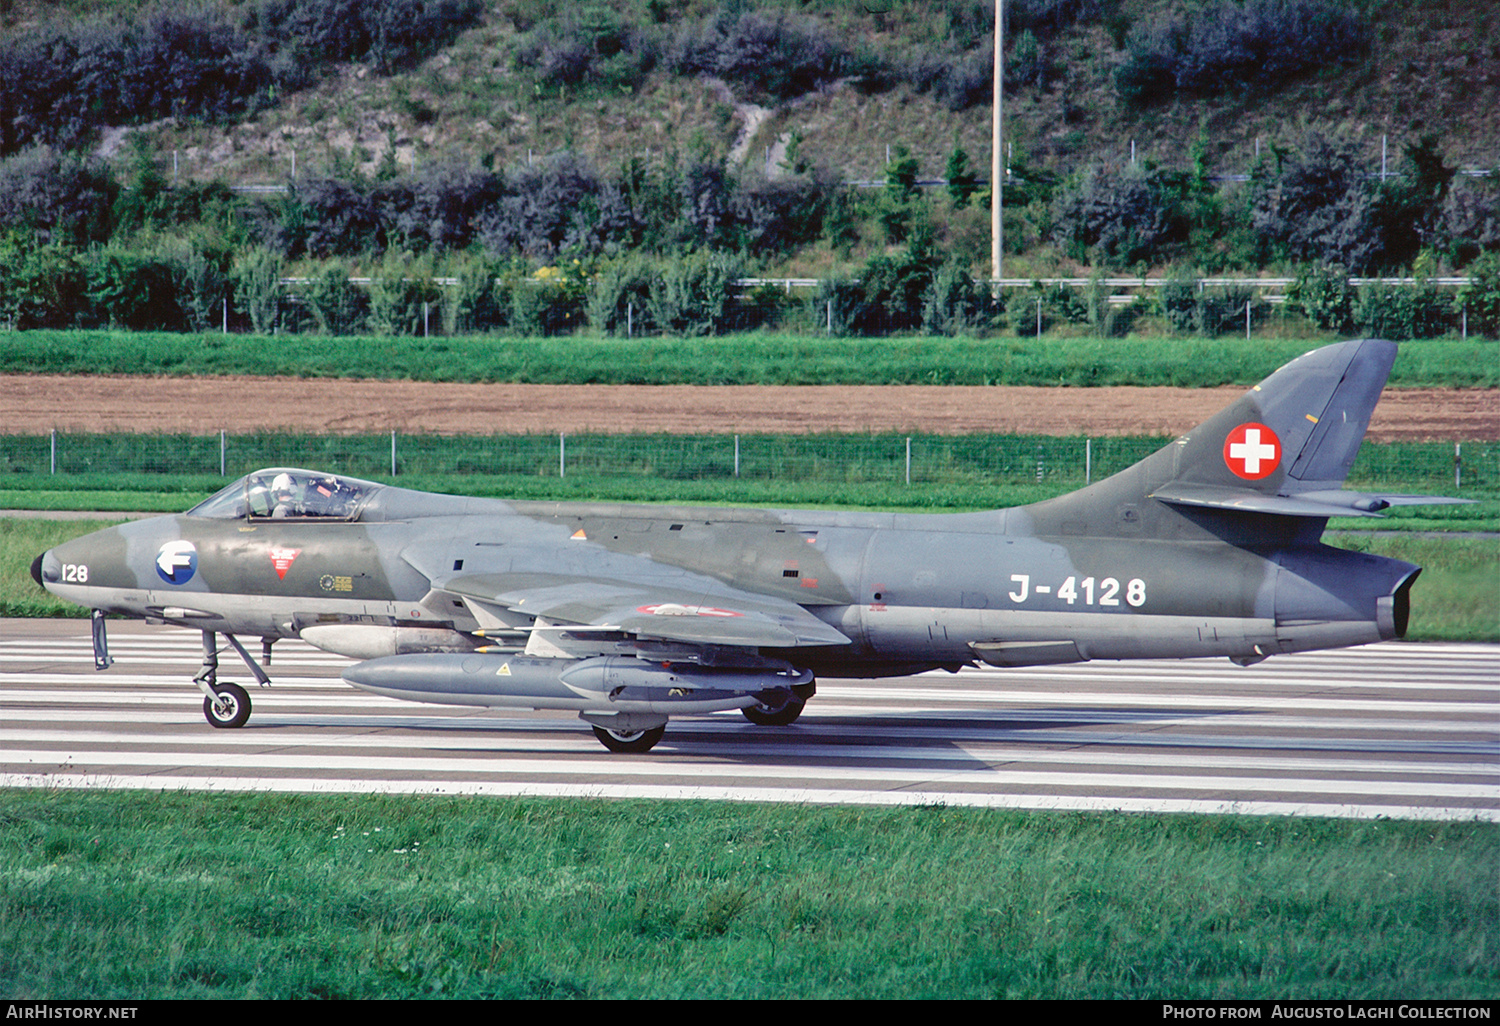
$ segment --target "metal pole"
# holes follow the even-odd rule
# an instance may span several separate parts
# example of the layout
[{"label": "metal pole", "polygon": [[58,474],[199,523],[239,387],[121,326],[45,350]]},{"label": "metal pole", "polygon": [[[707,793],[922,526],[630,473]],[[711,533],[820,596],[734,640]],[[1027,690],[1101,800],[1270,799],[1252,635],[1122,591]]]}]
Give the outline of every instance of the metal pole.
[{"label": "metal pole", "polygon": [[393,428],[391,432],[391,474],[393,478],[397,473],[397,457],[396,432]]},{"label": "metal pole", "polygon": [[740,476],[740,437],[737,433],[734,437],[734,477],[737,478]]},{"label": "metal pole", "polygon": [[430,303],[427,301],[423,301],[423,314],[424,338],[430,338],[429,314]]},{"label": "metal pole", "polygon": [[55,476],[56,472],[56,431],[55,428],[51,430],[50,439],[50,473]]},{"label": "metal pole", "polygon": [[1462,466],[1461,451],[1461,443],[1455,441],[1455,454],[1454,458],[1455,478],[1455,489],[1458,490],[1461,486],[1461,470]]},{"label": "metal pole", "polygon": [[1247,299],[1245,313],[1246,337],[1249,341],[1251,333],[1251,301]]},{"label": "metal pole", "polygon": [[1086,484],[1091,484],[1091,438],[1086,438],[1085,445],[1085,470]]},{"label": "metal pole", "polygon": [[227,297],[222,302],[222,333],[227,335]]},{"label": "metal pole", "polygon": [[226,471],[226,433],[224,429],[221,429],[220,436],[220,467],[221,477],[227,476]]},{"label": "metal pole", "polygon": [[1039,297],[1036,304],[1036,334],[1038,339],[1042,333],[1042,302]]},{"label": "metal pole", "polygon": [[992,274],[996,282],[995,289],[998,296],[998,283],[1002,276],[1002,207],[1003,175],[1001,146],[1003,114],[1003,0],[995,0],[995,29],[993,87],[992,146],[991,182],[992,186],[991,209],[991,240]]},{"label": "metal pole", "polygon": [[565,434],[560,432],[559,437],[559,477],[565,477]]},{"label": "metal pole", "polygon": [[906,439],[906,467],[905,469],[906,483],[909,486],[911,482],[911,439],[909,435]]}]

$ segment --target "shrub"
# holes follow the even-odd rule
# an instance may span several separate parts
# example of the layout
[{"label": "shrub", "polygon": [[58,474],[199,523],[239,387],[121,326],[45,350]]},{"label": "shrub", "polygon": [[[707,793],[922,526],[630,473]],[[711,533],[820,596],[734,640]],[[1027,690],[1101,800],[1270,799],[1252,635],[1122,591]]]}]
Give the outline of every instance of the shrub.
[{"label": "shrub", "polygon": [[1472,263],[1467,270],[1470,281],[1460,288],[1457,297],[1457,306],[1466,313],[1469,330],[1491,338],[1500,337],[1500,253],[1492,251],[1483,255]]},{"label": "shrub", "polygon": [[326,335],[339,335],[357,332],[364,323],[369,304],[369,293],[351,284],[347,268],[338,261],[326,263],[319,272],[311,276],[301,292],[301,297],[319,332]]},{"label": "shrub", "polygon": [[0,236],[0,319],[10,329],[45,328],[64,328],[72,326],[83,316],[88,306],[86,274],[78,256],[72,249],[55,243],[40,246],[30,234],[12,232]]},{"label": "shrub", "polygon": [[1378,253],[1374,259],[1378,266],[1390,269],[1411,265],[1425,244],[1431,243],[1436,237],[1443,204],[1448,194],[1455,170],[1445,164],[1435,136],[1429,135],[1404,146],[1397,175],[1381,183],[1376,190],[1370,220],[1371,228],[1378,241]]},{"label": "shrub", "polygon": [[1127,54],[1114,73],[1117,91],[1126,103],[1138,106],[1165,99],[1173,93],[1214,94],[1235,90],[1263,90],[1276,87],[1298,76],[1360,59],[1368,48],[1372,33],[1355,10],[1338,0],[1212,0],[1190,17],[1175,13],[1139,23],[1126,38]]},{"label": "shrub", "polygon": [[652,267],[641,257],[633,254],[600,261],[588,280],[585,302],[586,317],[591,326],[604,334],[624,336],[627,332],[642,333],[648,330],[648,309],[653,277]]},{"label": "shrub", "polygon": [[1187,237],[1187,223],[1166,189],[1166,174],[1156,169],[1134,164],[1119,168],[1092,166],[1073,186],[1058,193],[1053,205],[1052,237],[1066,244],[1074,258],[1093,257],[1096,262],[1133,262],[1158,258]]},{"label": "shrub", "polygon": [[601,4],[589,3],[570,8],[560,17],[546,19],[531,26],[517,48],[517,61],[521,66],[534,69],[542,82],[556,85],[587,86],[610,91],[636,88],[657,62],[661,47],[659,33],[629,24],[624,16]]},{"label": "shrub", "polygon": [[174,269],[174,287],[187,329],[196,332],[203,332],[222,325],[230,289],[227,253],[213,251],[199,239],[172,235],[162,240],[158,248]]},{"label": "shrub", "polygon": [[924,296],[922,315],[922,329],[930,334],[957,335],[969,332],[984,323],[991,301],[987,288],[975,282],[971,275],[955,261],[950,260],[941,265],[935,272]]},{"label": "shrub", "polygon": [[368,291],[369,314],[368,321],[371,330],[381,336],[424,334],[424,326],[430,328],[431,315],[441,301],[441,291],[434,281],[429,263],[412,259],[411,255],[389,252],[372,274]]},{"label": "shrub", "polygon": [[1493,177],[1485,179],[1463,179],[1455,183],[1444,201],[1439,218],[1439,224],[1432,244],[1443,248],[1450,263],[1457,267],[1462,267],[1484,254],[1500,253],[1500,182]]},{"label": "shrub", "polygon": [[365,60],[384,72],[410,64],[416,59],[446,45],[460,31],[472,24],[483,10],[481,0],[261,0],[246,12],[246,26],[269,46],[293,51],[294,63],[314,67],[336,62]]},{"label": "shrub", "polygon": [[58,242],[76,246],[105,241],[111,232],[111,211],[119,189],[105,167],[91,158],[62,154],[45,147],[37,147],[0,161],[0,228],[31,233],[38,243]]},{"label": "shrub", "polygon": [[666,62],[677,74],[712,74],[740,87],[748,97],[782,102],[809,92],[849,74],[854,64],[853,54],[826,30],[807,20],[729,10],[698,24],[684,27],[672,43]]},{"label": "shrub", "polygon": [[283,266],[281,255],[266,248],[259,247],[240,253],[235,262],[233,271],[234,293],[237,308],[249,318],[254,333],[269,334],[275,329],[284,292],[281,282]]},{"label": "shrub", "polygon": [[179,331],[185,328],[185,318],[176,291],[177,270],[169,260],[161,257],[113,248],[86,251],[80,258],[85,272],[90,326],[107,325],[134,331]]},{"label": "shrub", "polygon": [[341,256],[352,256],[379,250],[383,235],[379,210],[368,192],[359,185],[334,179],[310,178],[296,182],[282,209],[282,218],[274,233],[274,245],[286,258],[295,258],[304,254],[319,259]]},{"label": "shrub", "polygon": [[1062,284],[1043,285],[1036,281],[1029,291],[1013,293],[1007,299],[1005,308],[1008,321],[1015,332],[1023,336],[1037,336],[1039,321],[1042,334],[1058,323],[1083,324],[1089,320],[1089,311],[1084,299],[1074,289]]},{"label": "shrub", "polygon": [[758,180],[746,187],[737,190],[730,196],[730,213],[741,234],[747,251],[757,254],[773,254],[786,253],[815,242],[821,235],[838,183],[831,175],[813,174]]},{"label": "shrub", "polygon": [[647,303],[652,321],[658,330],[671,335],[695,336],[719,334],[728,326],[733,283],[741,276],[737,260],[721,253],[700,253],[669,261],[659,268],[652,277]]},{"label": "shrub", "polygon": [[1350,284],[1347,270],[1337,265],[1312,264],[1302,266],[1287,293],[1287,301],[1290,309],[1304,316],[1319,328],[1347,332],[1353,328],[1353,309],[1357,290]]},{"label": "shrub", "polygon": [[450,256],[442,274],[453,279],[453,284],[442,289],[442,322],[444,335],[466,334],[502,327],[509,322],[508,300],[503,306],[497,294],[497,285],[504,266],[476,250]]},{"label": "shrub", "polygon": [[1371,225],[1373,199],[1352,143],[1333,140],[1313,132],[1292,154],[1278,154],[1278,166],[1274,172],[1260,174],[1252,184],[1251,227],[1277,256],[1299,262],[1315,262],[1343,265],[1360,274],[1370,271],[1378,258],[1382,247]]},{"label": "shrub", "polygon": [[837,296],[845,306],[840,312],[843,323],[858,334],[881,335],[896,331],[913,330],[921,326],[926,297],[935,277],[938,262],[926,240],[917,238],[903,252],[893,255],[877,254],[868,260],[861,273],[855,297]]},{"label": "shrub", "polygon": [[502,200],[505,194],[503,177],[494,172],[452,163],[436,163],[376,187],[371,193],[370,200],[383,245],[414,252],[461,250],[467,248],[476,238],[476,223],[483,214]]},{"label": "shrub", "polygon": [[602,189],[600,179],[587,159],[571,152],[561,152],[533,166],[513,171],[504,196],[479,217],[478,237],[491,253],[504,256],[514,253],[549,260],[564,252],[590,253],[597,248],[596,217],[598,209],[596,197]]},{"label": "shrub", "polygon": [[1451,321],[1452,301],[1427,281],[1419,281],[1415,286],[1401,285],[1371,284],[1360,287],[1353,311],[1353,318],[1359,332],[1368,337],[1401,340],[1439,337],[1448,330]]},{"label": "shrub", "polygon": [[506,283],[510,301],[510,327],[516,333],[527,336],[549,336],[574,331],[583,321],[584,290],[582,280],[552,266],[543,266],[534,275],[508,277]]}]

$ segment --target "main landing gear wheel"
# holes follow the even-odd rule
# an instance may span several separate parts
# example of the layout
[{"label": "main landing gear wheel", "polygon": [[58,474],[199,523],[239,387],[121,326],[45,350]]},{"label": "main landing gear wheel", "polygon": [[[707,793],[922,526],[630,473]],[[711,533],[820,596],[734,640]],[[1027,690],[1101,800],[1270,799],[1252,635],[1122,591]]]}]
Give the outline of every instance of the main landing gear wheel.
[{"label": "main landing gear wheel", "polygon": [[595,725],[593,731],[600,742],[612,752],[635,754],[647,752],[664,737],[665,725],[643,730],[612,730]]},{"label": "main landing gear wheel", "polygon": [[796,721],[805,708],[805,700],[788,691],[781,693],[785,696],[769,703],[763,703],[743,708],[742,713],[752,723],[762,726],[786,726]]},{"label": "main landing gear wheel", "polygon": [[205,697],[203,706],[204,714],[210,725],[217,728],[237,728],[243,726],[251,716],[251,701],[247,691],[235,684],[225,682],[211,685],[214,697]]}]

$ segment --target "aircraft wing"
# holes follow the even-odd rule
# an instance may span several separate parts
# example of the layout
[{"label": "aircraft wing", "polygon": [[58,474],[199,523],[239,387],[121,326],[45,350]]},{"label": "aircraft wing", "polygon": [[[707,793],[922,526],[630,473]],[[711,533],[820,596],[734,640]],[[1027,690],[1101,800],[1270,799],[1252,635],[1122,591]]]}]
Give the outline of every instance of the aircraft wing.
[{"label": "aircraft wing", "polygon": [[443,580],[441,590],[471,600],[554,622],[612,629],[647,638],[701,645],[782,648],[849,644],[849,638],[793,602],[725,587],[710,593],[659,585],[562,574],[471,574]]}]

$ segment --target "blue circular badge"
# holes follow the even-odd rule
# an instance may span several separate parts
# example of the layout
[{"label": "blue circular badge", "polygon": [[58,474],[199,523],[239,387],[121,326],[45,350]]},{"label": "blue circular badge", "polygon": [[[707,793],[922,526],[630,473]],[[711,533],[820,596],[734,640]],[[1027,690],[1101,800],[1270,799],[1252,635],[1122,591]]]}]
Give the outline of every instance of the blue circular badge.
[{"label": "blue circular badge", "polygon": [[195,574],[198,563],[198,557],[195,546],[188,540],[174,540],[162,545],[156,559],[157,572],[164,582],[175,585],[182,585],[191,580]]}]

